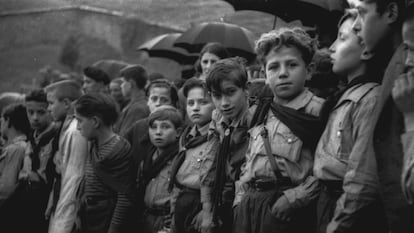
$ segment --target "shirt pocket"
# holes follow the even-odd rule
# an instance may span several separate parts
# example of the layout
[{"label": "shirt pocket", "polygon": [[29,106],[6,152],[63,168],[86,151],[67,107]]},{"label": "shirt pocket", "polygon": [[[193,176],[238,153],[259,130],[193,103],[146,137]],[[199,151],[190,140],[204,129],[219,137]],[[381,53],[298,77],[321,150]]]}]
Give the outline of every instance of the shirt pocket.
[{"label": "shirt pocket", "polygon": [[333,150],[337,158],[343,161],[348,161],[352,148],[352,128],[349,120],[345,111],[337,111],[332,126],[332,134],[330,139],[333,147]]},{"label": "shirt pocket", "polygon": [[276,126],[275,134],[274,132],[273,137],[270,141],[273,153],[282,157],[294,163],[296,163],[299,161],[303,143],[297,136],[293,134],[289,128],[281,123]]}]

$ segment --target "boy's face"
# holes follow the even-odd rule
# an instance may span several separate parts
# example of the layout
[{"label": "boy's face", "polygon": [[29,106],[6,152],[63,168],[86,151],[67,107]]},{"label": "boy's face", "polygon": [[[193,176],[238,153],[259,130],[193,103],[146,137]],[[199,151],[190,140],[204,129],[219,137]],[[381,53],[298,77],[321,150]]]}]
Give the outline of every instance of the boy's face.
[{"label": "boy's face", "polygon": [[83,76],[83,87],[82,85],[83,90],[86,94],[100,92],[104,89],[104,85],[102,83],[95,81],[95,80],[85,76]]},{"label": "boy's face", "polygon": [[205,52],[201,58],[200,63],[202,71],[203,74],[206,75],[214,63],[215,63],[220,60],[220,58],[214,54],[207,52],[206,53]]},{"label": "boy's face", "polygon": [[123,93],[121,87],[122,86],[118,84],[120,83],[115,82],[111,82],[109,86],[111,96],[118,102],[122,102],[124,99]]},{"label": "boy's face", "polygon": [[40,131],[40,132],[47,128],[50,124],[52,120],[52,116],[48,110],[48,104],[46,103],[33,101],[29,101],[27,102],[26,103],[26,108],[27,116],[30,122],[31,128],[36,131]]},{"label": "boy's face", "polygon": [[168,88],[164,87],[154,87],[149,90],[149,94],[147,104],[149,108],[151,113],[155,111],[155,109],[163,105],[172,105],[172,101],[170,96],[170,92]]},{"label": "boy's face", "polygon": [[276,102],[282,104],[293,99],[301,93],[304,89],[305,81],[311,77],[310,73],[311,70],[306,65],[299,50],[294,47],[281,46],[278,50],[271,50],[269,54],[266,57],[266,61],[265,70],[267,82],[273,93]]},{"label": "boy's face", "polygon": [[404,63],[405,67],[405,70],[407,74],[411,74],[411,77],[414,78],[414,18],[411,19],[404,22],[402,30],[403,43],[406,47],[406,58]]},{"label": "boy's face", "polygon": [[51,115],[55,121],[63,121],[65,118],[67,114],[68,109],[67,108],[67,104],[63,101],[65,100],[59,100],[56,96],[56,94],[54,90],[53,92],[47,93],[47,99],[49,104],[48,107],[49,112],[50,110]]},{"label": "boy's face", "polygon": [[187,100],[187,104],[186,111],[187,109],[187,114],[191,122],[199,126],[203,126],[209,122],[211,121],[212,113],[215,107],[211,100],[211,98],[205,93],[204,89],[200,88],[201,87],[197,87],[192,89],[188,92]]},{"label": "boy's face", "polygon": [[120,86],[123,97],[128,98],[130,98],[131,92],[131,83],[130,81],[123,78],[122,81],[122,82],[121,86]]},{"label": "boy's face", "polygon": [[169,120],[155,120],[151,126],[149,128],[149,133],[150,139],[153,145],[158,148],[164,148],[175,142],[179,136],[178,132],[173,123]]},{"label": "boy's face", "polygon": [[75,116],[77,120],[77,128],[80,132],[82,136],[84,136],[86,139],[91,140],[96,138],[96,127],[97,123],[95,118],[87,117],[85,117],[75,112]]},{"label": "boy's face", "polygon": [[388,20],[385,13],[382,14],[378,13],[376,3],[372,2],[369,2],[369,0],[361,0],[356,2],[356,8],[358,11],[358,16],[353,25],[353,28],[362,39],[364,41],[367,51],[372,52],[378,49],[379,44],[390,31]]},{"label": "boy's face", "polygon": [[343,22],[339,29],[337,38],[336,39],[329,49],[331,53],[331,57],[333,64],[332,70],[337,74],[346,75],[344,76],[350,75],[357,70],[362,63],[361,57],[364,47],[355,33],[352,29],[352,25],[354,21],[352,18],[349,18]]},{"label": "boy's face", "polygon": [[226,119],[233,120],[237,119],[245,108],[248,106],[247,99],[247,92],[243,89],[235,85],[232,81],[228,80],[223,80],[221,84],[220,93],[214,91],[213,90],[211,94],[213,102],[215,106],[222,114]]}]

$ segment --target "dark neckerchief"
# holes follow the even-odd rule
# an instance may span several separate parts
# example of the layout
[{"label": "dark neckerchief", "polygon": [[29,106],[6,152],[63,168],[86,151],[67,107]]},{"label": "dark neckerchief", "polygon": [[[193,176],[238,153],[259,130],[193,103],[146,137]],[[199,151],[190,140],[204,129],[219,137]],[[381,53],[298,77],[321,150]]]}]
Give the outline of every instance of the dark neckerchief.
[{"label": "dark neckerchief", "polygon": [[41,148],[48,144],[53,138],[57,136],[58,131],[58,127],[51,125],[43,132],[39,135],[37,141],[33,133],[29,140],[30,142],[32,147],[32,151],[29,156],[32,162],[32,171],[36,171],[40,166],[40,160],[39,155]]},{"label": "dark neckerchief", "polygon": [[184,131],[180,139],[181,150],[179,152],[177,156],[174,160],[172,165],[171,172],[170,183],[169,181],[168,191],[171,192],[176,181],[176,176],[181,166],[185,159],[186,151],[189,149],[194,148],[206,142],[208,137],[208,134],[195,136],[189,135],[190,131],[191,133],[192,127],[188,126]]},{"label": "dark neckerchief", "polygon": [[156,147],[153,146],[149,151],[150,155],[145,158],[143,166],[143,181],[145,185],[147,185],[149,181],[157,176],[168,163],[170,161],[177,155],[179,147],[179,146],[177,141],[172,143],[165,149],[163,153],[162,153],[153,161],[153,157],[156,150]]}]

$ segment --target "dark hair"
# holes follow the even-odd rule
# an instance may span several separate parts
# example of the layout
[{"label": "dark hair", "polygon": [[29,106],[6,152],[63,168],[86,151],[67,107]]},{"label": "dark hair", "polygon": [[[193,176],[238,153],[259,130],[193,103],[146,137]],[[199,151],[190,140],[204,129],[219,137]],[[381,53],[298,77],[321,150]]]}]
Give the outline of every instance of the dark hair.
[{"label": "dark hair", "polygon": [[228,58],[230,56],[228,51],[227,50],[221,43],[214,42],[210,43],[207,43],[202,49],[199,56],[200,60],[204,53],[210,53],[215,55],[222,59]]},{"label": "dark hair", "polygon": [[408,21],[414,19],[414,1],[411,1],[410,3],[409,1],[406,12],[406,16],[404,20],[404,21]]},{"label": "dark hair", "polygon": [[7,106],[3,109],[2,116],[5,120],[8,120],[9,126],[10,127],[12,127],[18,131],[23,133],[27,136],[29,136],[31,131],[31,126],[29,120],[27,116],[26,107],[22,104],[12,104]]},{"label": "dark hair", "polygon": [[297,48],[301,54],[304,61],[306,65],[309,65],[311,62],[317,47],[317,41],[311,38],[309,34],[303,29],[298,27],[292,28],[281,28],[277,30],[273,30],[267,33],[262,34],[260,38],[256,41],[256,45],[255,49],[258,57],[262,64],[265,65],[266,63],[266,56],[272,51],[277,50],[283,46],[292,47]]},{"label": "dark hair", "polygon": [[174,107],[177,107],[178,97],[177,89],[173,83],[166,79],[155,79],[157,80],[152,80],[146,88],[146,96],[148,97],[151,90],[151,89],[159,87],[165,88],[169,90],[171,100]]},{"label": "dark hair", "polygon": [[83,71],[84,75],[96,81],[97,82],[101,82],[105,85],[107,85],[109,84],[111,80],[107,73],[100,69],[95,67],[93,67],[89,66],[91,67],[86,67]]},{"label": "dark hair", "polygon": [[164,75],[160,73],[156,72],[154,72],[150,74],[148,78],[150,81],[156,80],[159,79],[166,79]]},{"label": "dark hair", "polygon": [[181,112],[177,109],[171,106],[166,105],[158,108],[152,113],[149,115],[148,120],[150,128],[153,125],[154,121],[159,120],[159,121],[168,120],[172,122],[176,129],[180,128],[183,124],[183,120]]},{"label": "dark hair", "polygon": [[45,91],[41,89],[35,89],[28,93],[25,97],[25,101],[27,102],[32,101],[37,102],[48,103],[47,99],[47,95]]},{"label": "dark hair", "polygon": [[75,106],[75,111],[81,115],[87,117],[93,117],[95,116],[101,119],[106,126],[110,126],[114,124],[118,118],[119,112],[119,108],[116,102],[110,95],[102,93],[93,93],[89,94],[86,94],[82,96],[76,101]]},{"label": "dark hair", "polygon": [[195,88],[199,88],[203,89],[206,94],[207,92],[207,87],[205,82],[199,79],[195,78],[190,78],[192,79],[187,80],[184,85],[183,88],[183,93],[186,98],[188,97],[188,93],[191,92],[189,91]]},{"label": "dark hair", "polygon": [[398,16],[397,21],[393,24],[396,25],[396,29],[399,30],[405,17],[405,13],[408,12],[406,8],[407,8],[407,0],[367,0],[367,2],[376,4],[376,10],[379,14],[383,14],[386,10],[388,5],[393,2],[397,4],[398,8]]},{"label": "dark hair", "polygon": [[241,58],[238,57],[234,58],[229,58],[221,60],[215,63],[210,70],[207,75],[206,82],[207,90],[210,92],[214,91],[221,93],[221,85],[223,81],[227,80],[232,82],[238,87],[245,89],[247,88],[247,83],[248,79],[247,72],[245,67],[244,62]]},{"label": "dark hair", "polygon": [[129,81],[129,80],[133,80],[138,88],[140,89],[144,89],[147,83],[148,78],[148,74],[146,70],[143,66],[139,65],[131,65],[124,68],[120,71],[120,76]]}]

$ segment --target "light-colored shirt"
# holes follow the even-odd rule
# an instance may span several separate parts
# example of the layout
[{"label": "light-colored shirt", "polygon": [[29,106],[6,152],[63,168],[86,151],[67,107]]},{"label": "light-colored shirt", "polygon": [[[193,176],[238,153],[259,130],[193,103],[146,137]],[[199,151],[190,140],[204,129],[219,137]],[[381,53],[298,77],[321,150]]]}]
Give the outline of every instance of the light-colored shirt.
[{"label": "light-colored shirt", "polygon": [[356,218],[355,213],[361,208],[375,200],[378,196],[378,180],[376,159],[370,139],[370,128],[375,116],[373,113],[378,103],[379,85],[372,83],[367,83],[354,86],[346,91],[340,99],[331,113],[326,127],[320,139],[315,153],[314,172],[314,176],[322,180],[330,180],[343,181],[343,188],[344,192],[338,200],[333,218],[327,228],[327,232],[333,232],[339,228],[344,229],[351,228],[349,219]]},{"label": "light-colored shirt", "polygon": [[403,146],[404,154],[404,164],[402,176],[402,185],[403,191],[407,200],[410,204],[414,204],[414,131],[404,133],[401,138]]},{"label": "light-colored shirt", "polygon": [[59,143],[59,149],[55,156],[56,167],[61,174],[61,186],[59,198],[54,214],[51,217],[49,227],[49,233],[70,233],[72,230],[77,216],[78,206],[76,195],[84,174],[84,167],[88,152],[88,142],[80,133],[77,129],[77,120],[71,116],[66,119],[63,126]]},{"label": "light-colored shirt", "polygon": [[[164,167],[158,174],[157,176],[151,179],[146,187],[144,198],[144,202],[146,207],[151,208],[161,207],[165,207],[170,208],[170,194],[168,191],[168,187],[170,179],[171,173],[172,161],[169,161]],[[158,153],[157,151],[154,153]]]},{"label": "light-colored shirt", "polygon": [[18,183],[18,176],[21,169],[28,144],[26,141],[26,136],[17,136],[6,145],[3,149],[3,151],[0,157],[0,208],[4,203],[14,192],[17,187]]},{"label": "light-colored shirt", "polygon": [[[202,144],[196,147],[192,148],[186,150],[185,155],[185,159],[179,169],[177,173],[176,178],[177,182],[187,187],[194,189],[200,189],[201,181],[207,173],[208,169],[210,168],[219,145],[207,141]],[[208,134],[209,125],[207,124],[198,130],[202,136]],[[196,136],[196,126],[194,126],[189,133],[189,135]],[[182,148],[179,149],[182,150]]]},{"label": "light-colored shirt", "polygon": [[[317,196],[318,184],[317,179],[311,176],[313,167],[313,154],[309,148],[304,148],[303,143],[292,131],[269,111],[266,126],[272,151],[277,164],[280,172],[285,177],[289,177],[294,184],[299,185],[283,192],[291,204],[295,206],[304,206]],[[266,177],[277,179],[274,174],[272,167],[267,156],[261,132],[264,125],[258,125],[249,130],[250,136],[248,149],[246,153],[246,161],[242,168],[242,174],[236,184],[236,197],[234,203],[236,205],[241,201],[248,188],[248,182],[255,178]],[[323,103],[322,99],[314,95],[310,91],[306,90],[298,96],[285,105],[293,109],[303,111],[314,116],[318,116]]]}]

